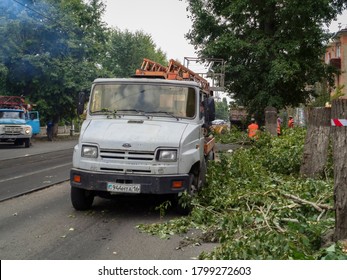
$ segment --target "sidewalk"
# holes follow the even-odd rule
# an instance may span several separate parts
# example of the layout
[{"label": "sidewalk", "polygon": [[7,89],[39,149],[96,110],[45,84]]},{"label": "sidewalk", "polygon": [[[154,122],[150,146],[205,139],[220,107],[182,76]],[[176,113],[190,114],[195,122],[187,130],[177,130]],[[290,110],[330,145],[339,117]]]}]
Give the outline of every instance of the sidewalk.
[{"label": "sidewalk", "polygon": [[[71,133],[71,127],[69,126],[58,126],[58,136],[69,136]],[[40,133],[34,137],[47,137],[47,128],[45,127],[40,127]],[[74,132],[73,134],[75,135],[79,133],[80,132]]]}]

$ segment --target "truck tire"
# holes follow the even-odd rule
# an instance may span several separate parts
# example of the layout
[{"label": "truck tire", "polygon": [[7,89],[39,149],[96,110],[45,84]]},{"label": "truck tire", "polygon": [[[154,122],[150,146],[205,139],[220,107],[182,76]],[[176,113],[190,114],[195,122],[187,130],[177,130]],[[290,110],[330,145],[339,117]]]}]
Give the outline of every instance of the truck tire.
[{"label": "truck tire", "polygon": [[191,200],[195,194],[195,187],[193,183],[194,181],[194,175],[192,174],[190,174],[190,185],[189,190],[186,191],[188,192],[181,193],[175,196],[174,204],[176,207],[176,212],[181,215],[188,215],[191,211],[192,209]]},{"label": "truck tire", "polygon": [[25,140],[24,138],[24,144],[25,148],[29,148],[30,146],[30,138],[26,138]]},{"label": "truck tire", "polygon": [[80,188],[71,187],[71,200],[73,207],[77,210],[82,211],[90,209],[93,203],[94,197],[93,193],[90,191],[85,190]]},{"label": "truck tire", "polygon": [[23,145],[23,139],[17,139],[14,141],[14,145],[17,146]]},{"label": "truck tire", "polygon": [[188,192],[182,196],[182,194],[177,196],[177,202],[176,209],[178,213],[183,215],[187,215],[191,212],[192,208],[191,201],[195,195],[197,195],[198,191],[202,188],[205,183],[206,179],[206,161],[204,160],[201,164],[201,166],[198,172],[198,175],[195,171],[190,174],[190,184]]}]

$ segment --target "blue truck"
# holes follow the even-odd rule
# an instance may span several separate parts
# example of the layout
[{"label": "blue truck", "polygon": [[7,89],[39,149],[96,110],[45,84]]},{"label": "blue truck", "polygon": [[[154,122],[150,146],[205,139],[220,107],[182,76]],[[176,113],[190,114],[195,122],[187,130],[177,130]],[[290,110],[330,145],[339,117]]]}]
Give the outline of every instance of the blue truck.
[{"label": "blue truck", "polygon": [[14,144],[19,146],[24,144],[25,148],[29,148],[30,146],[32,136],[40,133],[40,129],[39,112],[31,110],[31,105],[25,102],[24,98],[17,96],[0,96],[0,142],[14,142]]}]

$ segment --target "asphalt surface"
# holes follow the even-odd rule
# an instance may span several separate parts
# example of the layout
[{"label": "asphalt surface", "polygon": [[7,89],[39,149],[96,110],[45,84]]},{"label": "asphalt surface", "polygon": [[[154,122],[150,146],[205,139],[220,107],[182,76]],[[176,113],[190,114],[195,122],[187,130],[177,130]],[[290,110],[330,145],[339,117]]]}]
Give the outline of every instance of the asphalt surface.
[{"label": "asphalt surface", "polygon": [[197,233],[193,232],[180,235],[173,235],[168,239],[161,239],[157,236],[153,236],[147,233],[141,233],[136,227],[141,224],[159,223],[173,219],[179,215],[173,211],[168,211],[163,218],[155,208],[161,202],[151,199],[129,197],[121,199],[110,200],[96,198],[93,208],[89,211],[75,211],[71,205],[70,198],[70,187],[68,181],[45,189],[12,199],[0,202],[0,260],[7,260],[185,260],[196,259],[201,252],[211,250],[218,244],[212,243],[201,243],[193,242],[186,244],[187,236],[191,238],[197,237]]},{"label": "asphalt surface", "polygon": [[15,197],[45,188],[68,180],[72,163],[73,146],[77,143],[77,139],[69,139],[59,138],[51,143],[44,138],[33,140],[30,148],[15,146],[11,143],[1,143],[0,148],[0,202]]},{"label": "asphalt surface", "polygon": [[46,140],[46,138],[41,138],[33,139],[29,148],[19,147],[13,145],[13,143],[8,143],[0,142],[0,160],[12,159],[20,157],[26,157],[39,154],[57,151],[72,148],[77,144],[78,140],[77,138],[73,139],[61,137],[58,137],[58,139],[51,141]]},{"label": "asphalt surface", "polygon": [[[202,251],[211,251],[217,244],[213,243],[186,242],[188,236],[192,241],[200,233],[192,232],[180,235],[173,235],[168,239],[164,239],[145,233],[141,233],[136,227],[141,224],[159,223],[173,219],[179,216],[173,209],[167,210],[165,217],[161,216],[157,207],[163,202],[163,198],[143,197],[118,197],[112,200],[96,198],[90,211],[77,211],[72,207],[70,199],[70,186],[68,180],[58,184],[53,184],[38,191],[32,191],[20,196],[0,202],[0,259],[5,260],[185,260],[196,259]],[[13,188],[15,180],[19,180],[18,185],[28,185],[33,178],[29,179],[25,176],[16,179],[16,170],[22,174],[36,173],[41,181],[50,175],[43,172],[49,172],[56,175],[58,169],[53,166],[66,165],[71,158],[73,146],[77,143],[77,139],[51,142],[41,139],[33,141],[31,148],[18,147],[8,144],[0,145],[0,168],[3,172],[0,177],[4,184],[0,189],[4,191]],[[33,165],[35,171],[31,171],[26,167]]]}]

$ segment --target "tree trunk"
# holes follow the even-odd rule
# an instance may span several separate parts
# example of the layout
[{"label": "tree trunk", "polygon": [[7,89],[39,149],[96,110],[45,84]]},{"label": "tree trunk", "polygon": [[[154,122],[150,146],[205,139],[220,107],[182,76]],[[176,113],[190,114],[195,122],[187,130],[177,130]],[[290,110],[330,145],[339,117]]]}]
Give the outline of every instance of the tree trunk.
[{"label": "tree trunk", "polygon": [[[334,189],[335,211],[335,239],[338,240],[347,239],[347,148],[346,144],[347,138],[347,126],[332,126],[333,146],[334,168]],[[333,101],[332,104],[331,117],[333,120],[338,119],[347,120],[347,99],[339,99]]]},{"label": "tree trunk", "polygon": [[308,127],[304,147],[302,164],[300,170],[300,174],[307,177],[312,178],[316,178],[322,175],[327,161],[330,135],[331,108],[312,108],[308,110]]},{"label": "tree trunk", "polygon": [[271,134],[272,135],[276,135],[277,137],[277,112],[276,108],[272,107],[266,107],[265,110],[265,130]]}]

